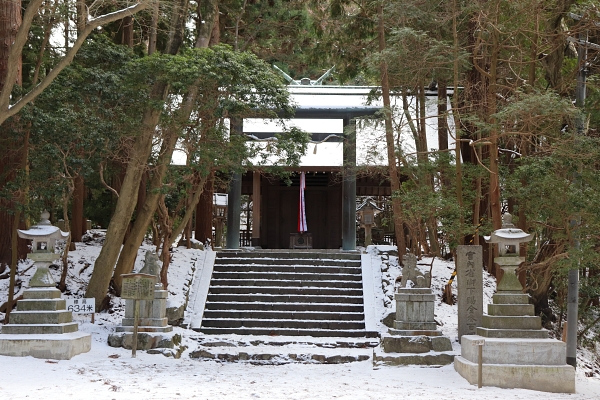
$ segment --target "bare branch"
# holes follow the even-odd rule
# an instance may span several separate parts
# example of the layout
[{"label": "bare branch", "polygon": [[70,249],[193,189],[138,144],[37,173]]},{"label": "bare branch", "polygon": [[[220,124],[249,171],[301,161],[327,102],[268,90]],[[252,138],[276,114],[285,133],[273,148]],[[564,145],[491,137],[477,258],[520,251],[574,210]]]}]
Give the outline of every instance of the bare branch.
[{"label": "bare branch", "polygon": [[[33,0],[28,6],[23,16],[22,21],[14,41],[10,48],[7,66],[8,64],[8,70],[5,79],[5,84],[0,94],[0,110],[9,109],[8,108],[10,99],[10,95],[15,84],[18,72],[18,61],[21,56],[22,50],[28,38],[29,30],[31,26],[33,19],[37,13],[43,1],[44,0]],[[0,111],[0,125],[3,123],[5,119],[11,116],[10,114],[5,118],[1,115],[4,114]]]},{"label": "bare branch", "polygon": [[106,183],[103,176],[104,164],[105,163],[100,163],[100,168],[99,173],[100,179],[102,184],[113,193],[115,194],[118,199],[119,197],[119,193],[113,188]]},{"label": "bare branch", "polygon": [[21,54],[22,48],[24,47],[34,15],[36,14],[42,0],[34,0],[27,8],[23,21],[9,55],[9,63],[10,67],[8,72],[6,81],[7,83],[0,94],[0,125],[5,122],[8,118],[16,114],[26,105],[33,100],[46,89],[64,68],[70,65],[76,54],[91,32],[98,27],[111,22],[119,20],[127,16],[132,15],[148,7],[150,0],[144,0],[134,5],[106,15],[90,20],[73,45],[65,55],[45,77],[42,81],[23,97],[9,108],[9,102],[10,94],[16,78],[16,61]]}]

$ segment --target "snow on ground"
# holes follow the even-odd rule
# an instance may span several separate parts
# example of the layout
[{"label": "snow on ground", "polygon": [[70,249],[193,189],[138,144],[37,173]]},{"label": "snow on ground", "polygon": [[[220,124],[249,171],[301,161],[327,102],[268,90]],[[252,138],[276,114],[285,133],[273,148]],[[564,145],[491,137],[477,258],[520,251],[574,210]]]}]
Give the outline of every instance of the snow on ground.
[{"label": "snow on ground", "polygon": [[[107,337],[121,321],[124,307],[119,298],[113,299],[111,311],[97,314],[95,324],[91,323],[89,315],[74,315],[82,331],[92,334],[92,348],[90,352],[61,361],[0,356],[0,397],[7,399],[128,399],[295,399],[406,399],[411,398],[436,399],[600,399],[600,380],[597,375],[587,378],[583,369],[577,370],[577,394],[552,394],[520,389],[481,388],[471,385],[455,372],[452,365],[437,368],[410,366],[405,367],[383,366],[374,367],[371,361],[332,365],[291,363],[282,365],[255,365],[247,363],[226,363],[193,359],[188,354],[197,348],[197,340],[206,336],[175,326],[175,332],[181,334],[187,348],[180,359],[138,351],[136,358],[131,358],[131,350],[108,347]],[[368,249],[375,274],[374,281],[382,280],[381,290],[375,290],[377,317],[384,317],[394,310],[394,302],[390,300],[400,269],[392,247],[381,247]],[[102,233],[94,230],[86,239],[87,243],[77,243],[77,250],[70,253],[70,267],[67,281],[68,289],[63,297],[82,297],[102,242]],[[169,273],[169,306],[177,307],[184,304],[187,287],[191,285],[193,265],[201,265],[208,252],[180,247],[175,250]],[[438,300],[436,304],[436,319],[443,333],[451,338],[458,352],[461,346],[455,341],[457,334],[457,306],[450,306]],[[454,268],[453,263],[435,259],[433,263],[432,288],[440,300],[442,291]],[[18,286],[21,292],[34,272],[28,261],[19,265]],[[486,276],[484,302],[489,302],[495,288],[492,277]],[[8,279],[1,279],[0,284],[0,303],[6,302]],[[146,244],[140,250],[136,270],[140,269],[143,252],[153,248]],[[584,361],[596,365],[595,355],[587,350]],[[433,260],[424,258],[418,263],[429,268]],[[59,279],[60,269],[52,269],[55,279]],[[380,322],[377,329],[387,329]],[[248,340],[238,336],[233,341]]]}]

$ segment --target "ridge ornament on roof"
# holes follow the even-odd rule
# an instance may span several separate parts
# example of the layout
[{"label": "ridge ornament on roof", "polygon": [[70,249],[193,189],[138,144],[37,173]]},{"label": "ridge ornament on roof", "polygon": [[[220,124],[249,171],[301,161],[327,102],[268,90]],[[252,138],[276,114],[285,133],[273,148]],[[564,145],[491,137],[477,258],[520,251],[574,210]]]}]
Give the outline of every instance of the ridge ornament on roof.
[{"label": "ridge ornament on roof", "polygon": [[312,80],[306,77],[299,80],[295,80],[281,69],[275,65],[272,66],[288,81],[290,86],[317,86],[322,85],[322,83],[334,70],[335,66],[326,71],[321,77],[316,80]]}]

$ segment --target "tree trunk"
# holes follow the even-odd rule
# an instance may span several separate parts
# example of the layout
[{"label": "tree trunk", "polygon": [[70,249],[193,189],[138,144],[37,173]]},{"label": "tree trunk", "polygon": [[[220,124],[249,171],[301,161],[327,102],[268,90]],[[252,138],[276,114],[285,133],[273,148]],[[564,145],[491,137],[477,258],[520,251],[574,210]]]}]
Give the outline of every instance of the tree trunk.
[{"label": "tree trunk", "polygon": [[501,216],[501,207],[498,159],[498,132],[495,118],[491,117],[497,110],[496,102],[497,88],[496,82],[499,50],[498,34],[495,30],[492,35],[492,43],[489,78],[488,93],[488,106],[487,115],[490,116],[490,122],[492,126],[490,137],[490,186],[489,191],[492,225],[494,230],[500,229],[502,225]]},{"label": "tree trunk", "polygon": [[190,221],[194,211],[197,205],[204,188],[207,178],[205,177],[199,177],[199,184],[195,185],[196,189],[183,217],[178,226],[173,231],[171,236],[171,240],[170,245],[172,245],[177,238],[183,231],[187,225]]},{"label": "tree trunk", "polygon": [[448,139],[448,129],[447,114],[448,110],[447,97],[447,84],[445,80],[439,80],[438,83],[438,96],[437,94],[438,104],[437,106],[438,110],[437,124],[438,130],[438,147],[441,152],[447,151],[449,146]]},{"label": "tree trunk", "polygon": [[[68,269],[68,253],[70,249],[70,245],[73,240],[73,235],[74,227],[71,225],[68,214],[68,206],[69,200],[75,193],[78,185],[77,181],[80,177],[78,174],[68,185],[68,192],[63,195],[63,215],[65,230],[71,233],[67,239],[65,248],[62,257],[62,269],[61,276],[58,287],[63,293],[66,289],[66,280]],[[82,181],[78,186],[83,187]],[[73,203],[75,203],[75,199],[73,199]]]},{"label": "tree trunk", "polygon": [[[85,227],[83,210],[84,202],[84,194],[85,190],[83,177],[81,175],[77,175],[74,179],[74,188],[71,212],[72,222],[70,231],[71,233],[71,241],[76,242],[81,242],[83,233],[85,232]],[[65,219],[65,226],[67,226],[67,219]]]},{"label": "tree trunk", "polygon": [[10,318],[10,314],[12,310],[14,304],[15,280],[18,262],[17,245],[17,237],[16,226],[20,220],[21,214],[20,210],[17,210],[14,216],[12,225],[16,228],[11,229],[11,242],[12,248],[11,257],[10,272],[9,285],[7,306],[6,309],[4,323],[9,323]]},{"label": "tree trunk", "polygon": [[133,48],[134,42],[133,22],[133,18],[132,16],[128,16],[124,18],[122,22],[123,26],[123,30],[122,43],[123,44],[131,48]]},{"label": "tree trunk", "polygon": [[210,45],[215,44],[214,33],[216,27],[218,32],[219,15],[218,0],[207,0],[209,1],[198,2],[197,15],[197,23],[198,31],[196,43],[196,48],[206,48]]},{"label": "tree trunk", "polygon": [[159,6],[160,2],[156,1],[153,7],[151,24],[149,34],[148,55],[152,54],[156,51],[157,35],[158,26],[159,12]]},{"label": "tree trunk", "polygon": [[[108,227],[104,244],[100,253],[95,263],[94,270],[87,289],[86,297],[95,297],[96,305],[100,307],[107,291],[114,266],[116,262],[136,204],[140,181],[152,148],[152,141],[160,113],[159,109],[152,109],[145,112],[142,131],[136,139],[132,153],[132,158],[129,162],[114,213]],[[158,84],[153,91],[153,98],[163,100],[166,96],[167,88],[166,84]],[[96,311],[101,311],[98,307]]]},{"label": "tree trunk", "polygon": [[[429,157],[428,154],[428,144],[426,130],[427,119],[426,110],[426,103],[425,88],[423,82],[419,82],[417,91],[418,95],[418,110],[419,132],[420,151],[418,155],[419,165],[425,169],[423,176],[423,184],[430,188],[433,193],[434,190],[434,182],[433,175],[428,172]],[[425,250],[426,254],[430,254],[436,256],[440,255],[438,239],[438,224],[435,215],[437,214],[435,209],[430,216],[424,221],[426,226],[427,234],[429,241],[429,247]],[[416,255],[421,256],[418,252]]]},{"label": "tree trunk", "polygon": [[[18,71],[14,81],[9,83],[5,82],[9,71],[9,53],[11,45],[14,41],[18,30],[22,22],[21,15],[21,0],[0,0],[0,93],[6,84],[12,85],[15,81],[20,85],[22,74],[21,58],[19,56],[17,67]],[[6,269],[6,265],[11,265],[12,261],[12,246],[13,240],[12,236],[16,228],[14,225],[14,216],[5,210],[14,210],[14,203],[7,201],[1,201],[0,224],[3,228],[4,232],[0,235],[0,274]],[[4,186],[5,182],[11,182],[15,177],[16,171],[19,160],[18,151],[14,151],[15,147],[18,149],[20,145],[6,135],[9,129],[2,129],[0,132],[0,139],[4,149],[0,158],[0,186]],[[19,257],[24,254],[20,251]]]},{"label": "tree trunk", "polygon": [[456,142],[455,145],[455,160],[456,198],[460,213],[457,240],[458,245],[464,244],[464,236],[463,227],[464,223],[463,212],[463,199],[462,176],[463,178],[462,167],[461,140],[461,122],[459,114],[459,94],[458,90],[459,80],[459,61],[458,57],[459,45],[457,21],[457,1],[453,0],[453,48],[454,52],[453,75],[452,115],[454,121]]},{"label": "tree trunk", "polygon": [[209,238],[212,243],[213,211],[214,179],[214,171],[211,171],[211,173],[207,179],[204,189],[197,206],[196,211],[195,239],[200,241],[205,244]]},{"label": "tree trunk", "polygon": [[575,5],[575,0],[559,0],[552,4],[556,7],[550,11],[550,16],[546,18],[545,37],[549,37],[549,43],[547,45],[551,50],[543,56],[542,63],[545,69],[545,78],[551,88],[562,94],[566,94],[567,88],[563,80],[563,65],[566,43],[566,33],[563,27],[563,19],[574,3]]},{"label": "tree trunk", "polygon": [[168,285],[168,270],[170,263],[170,251],[169,249],[173,231],[172,221],[169,215],[168,210],[164,202],[164,195],[162,195],[157,207],[159,223],[160,223],[161,237],[162,245],[160,251],[160,257],[162,264],[160,274],[160,279],[164,289],[167,289]]},{"label": "tree trunk", "polygon": [[[21,0],[0,0],[0,92],[2,91],[10,66],[8,61],[10,48],[15,39],[22,22],[21,9]],[[15,82],[20,85],[22,80],[22,59],[20,56],[17,62],[17,72],[15,81],[11,82],[6,82],[11,86]]]},{"label": "tree trunk", "polygon": [[[385,125],[388,163],[388,167],[392,196],[393,217],[399,258],[401,261],[406,251],[406,245],[402,215],[402,206],[400,200],[396,195],[400,192],[400,179],[397,164],[392,118],[391,112],[390,91],[388,76],[387,63],[383,59],[380,64],[380,75],[382,87],[382,95],[385,112]],[[378,10],[378,32],[379,52],[385,51],[385,31],[383,13],[383,5],[380,4]]]},{"label": "tree trunk", "polygon": [[[151,152],[154,137],[161,113],[161,108],[151,107],[146,110],[142,119],[141,133],[135,139],[124,179],[114,213],[108,227],[104,244],[95,264],[94,269],[86,293],[86,297],[92,297],[96,299],[97,311],[100,311],[105,298],[117,259],[136,204],[140,184]],[[175,55],[183,41],[183,29],[185,22],[188,4],[187,0],[181,0],[174,10],[172,19],[170,40],[166,53]],[[168,94],[169,86],[165,83],[160,82],[155,84],[151,92],[150,99],[154,100],[153,103],[164,102]]]},{"label": "tree trunk", "polygon": [[[137,254],[137,250],[142,242],[147,229],[158,206],[160,195],[160,188],[162,187],[164,178],[171,162],[172,156],[179,134],[178,127],[188,121],[193,109],[198,94],[197,85],[193,85],[182,101],[182,105],[176,116],[178,122],[165,131],[158,162],[150,181],[145,201],[143,203],[139,202],[142,206],[138,205],[138,213],[134,224],[128,236],[118,260],[113,276],[113,280],[116,292],[120,296],[122,281],[121,275],[132,272]],[[199,41],[195,44],[199,46]]]},{"label": "tree trunk", "polygon": [[[18,206],[16,208],[12,223],[10,227],[11,261],[7,307],[6,310],[5,323],[8,323],[10,318],[10,313],[12,309],[15,289],[15,279],[17,270],[18,260],[25,257],[24,256],[28,251],[27,246],[21,246],[25,248],[20,248],[19,243],[20,241],[22,245],[27,243],[26,239],[18,239],[17,228],[22,223],[21,218],[21,210]],[[17,167],[27,171],[29,144],[29,139],[30,131],[26,130],[23,142],[23,147],[21,151],[21,161],[19,166]],[[27,193],[27,186],[23,192]],[[21,197],[22,202],[26,200]],[[5,237],[10,235],[1,235]]]},{"label": "tree trunk", "polygon": [[138,197],[136,205],[136,210],[140,210],[143,206],[146,200],[147,195],[147,191],[148,177],[149,173],[148,170],[145,170],[142,176],[138,192]]},{"label": "tree trunk", "polygon": [[76,5],[77,16],[76,19],[77,31],[78,35],[82,33],[85,27],[87,20],[87,8],[85,0],[77,0]]},{"label": "tree trunk", "polygon": [[125,241],[113,275],[113,281],[117,295],[120,295],[122,281],[121,274],[130,273],[133,269],[138,249],[142,242],[162,195],[160,190],[163,184],[164,177],[169,166],[176,143],[177,135],[174,131],[167,132],[162,144],[160,153],[157,164],[150,179],[149,186],[149,190],[147,191],[145,201],[141,207],[138,206],[136,218],[130,233]]}]

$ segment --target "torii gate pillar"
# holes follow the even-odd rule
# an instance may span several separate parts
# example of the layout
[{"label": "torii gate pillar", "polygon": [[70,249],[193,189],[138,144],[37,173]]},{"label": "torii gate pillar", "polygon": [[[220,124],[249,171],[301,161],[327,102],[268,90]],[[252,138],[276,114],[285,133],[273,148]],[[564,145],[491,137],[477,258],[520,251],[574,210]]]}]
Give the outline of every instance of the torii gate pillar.
[{"label": "torii gate pillar", "polygon": [[349,251],[356,250],[356,122],[349,116],[345,116],[343,120],[344,132],[343,161],[342,208],[342,250]]}]

